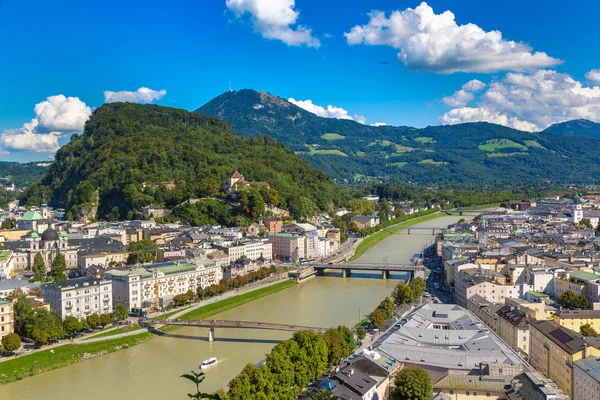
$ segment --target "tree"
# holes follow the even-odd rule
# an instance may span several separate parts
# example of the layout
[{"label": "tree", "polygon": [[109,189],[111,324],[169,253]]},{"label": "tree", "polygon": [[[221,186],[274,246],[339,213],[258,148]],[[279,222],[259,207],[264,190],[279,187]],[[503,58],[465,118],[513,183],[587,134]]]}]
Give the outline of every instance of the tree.
[{"label": "tree", "polygon": [[86,319],[86,320],[89,325],[91,329],[94,329],[101,325],[100,316],[96,313],[93,314],[89,315]]},{"label": "tree", "polygon": [[113,318],[110,313],[109,315],[107,312],[107,314],[103,314],[99,316],[100,318],[100,326],[104,327],[107,325],[112,323],[113,322]]},{"label": "tree", "polygon": [[34,274],[33,281],[41,281],[45,280],[47,272],[45,263],[41,252],[39,252],[35,255],[34,262],[32,268],[32,270]]},{"label": "tree", "polygon": [[160,252],[157,244],[151,240],[145,239],[135,242],[131,242],[128,247],[129,254],[126,263],[130,265],[141,263],[150,263],[158,260],[160,256]]},{"label": "tree", "polygon": [[379,308],[374,310],[370,317],[371,322],[372,322],[375,327],[380,329],[384,327],[385,327],[387,320],[385,313],[380,309]]},{"label": "tree", "polygon": [[386,318],[390,318],[393,316],[394,304],[392,300],[388,297],[386,297],[379,305],[377,308],[383,311],[386,317]]},{"label": "tree", "polygon": [[180,294],[173,297],[173,304],[176,306],[181,306],[189,302],[189,298],[187,294]]},{"label": "tree", "polygon": [[425,292],[427,287],[426,283],[424,279],[420,277],[416,277],[409,284],[412,290],[413,294],[413,301],[421,296]]},{"label": "tree", "polygon": [[465,219],[464,218],[460,218],[457,222],[459,224],[465,223]]},{"label": "tree", "polygon": [[581,326],[580,327],[580,333],[585,336],[599,336],[596,330],[588,323]]},{"label": "tree", "polygon": [[21,341],[20,336],[14,333],[10,333],[2,338],[1,343],[5,350],[11,353],[16,350],[20,348],[21,344]]},{"label": "tree", "polygon": [[378,215],[380,219],[381,222],[385,222],[389,220],[392,213],[392,210],[390,205],[386,199],[383,199],[380,203],[380,207]]},{"label": "tree", "polygon": [[352,214],[357,215],[373,215],[375,212],[375,206],[370,202],[366,200],[362,199],[353,199],[348,202],[348,207]]},{"label": "tree", "polygon": [[68,337],[73,337],[79,332],[83,329],[83,324],[76,318],[72,316],[66,316],[63,322],[63,327]]},{"label": "tree", "polygon": [[0,227],[2,229],[13,229],[16,225],[16,219],[12,218],[8,217],[10,218],[5,218]]},{"label": "tree", "polygon": [[573,310],[579,310],[588,309],[589,306],[587,298],[583,295],[576,295],[572,290],[568,290],[560,296],[558,303],[563,307]]},{"label": "tree", "polygon": [[357,337],[359,340],[363,340],[366,336],[367,332],[365,328],[361,325],[356,330]]},{"label": "tree", "polygon": [[51,274],[55,282],[58,282],[66,280],[66,277],[64,273],[66,270],[66,263],[64,255],[59,253],[52,262],[51,267]]},{"label": "tree", "polygon": [[26,324],[32,313],[32,307],[31,302],[20,288],[10,295],[15,299],[13,302],[13,309],[15,321],[15,332],[21,335],[25,335],[25,328]]},{"label": "tree", "polygon": [[398,305],[409,303],[414,300],[414,293],[411,286],[407,285],[402,281],[397,285],[393,294],[394,299]]},{"label": "tree", "polygon": [[390,392],[389,399],[392,400],[430,400],[432,393],[432,385],[430,377],[424,369],[414,366],[410,366],[401,370],[396,377],[394,389]]},{"label": "tree", "polygon": [[118,304],[115,308],[114,313],[113,311],[113,316],[116,321],[122,321],[127,319],[129,314],[128,313],[127,307],[123,304]]},{"label": "tree", "polygon": [[36,329],[32,331],[31,335],[30,335],[32,340],[33,340],[35,345],[39,346],[44,344],[48,342],[49,338],[49,334],[45,331],[40,329]]},{"label": "tree", "polygon": [[594,228],[589,218],[583,218],[579,223],[579,228],[581,228],[594,229]]}]

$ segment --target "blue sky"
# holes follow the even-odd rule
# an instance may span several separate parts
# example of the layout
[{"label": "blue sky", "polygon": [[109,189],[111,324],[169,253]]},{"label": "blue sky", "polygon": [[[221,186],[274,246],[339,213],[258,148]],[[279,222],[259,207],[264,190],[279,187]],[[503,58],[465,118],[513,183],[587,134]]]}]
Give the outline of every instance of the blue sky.
[{"label": "blue sky", "polygon": [[[151,101],[163,105],[193,110],[228,89],[230,81],[234,89],[251,88],[325,107],[332,105],[348,112],[342,115],[366,117],[366,124],[381,122],[393,125],[422,126],[485,120],[527,130],[539,130],[554,122],[581,117],[600,121],[600,76],[600,53],[598,49],[600,3],[591,1],[543,2],[428,1],[420,10],[432,9],[436,21],[446,9],[454,14],[456,26],[472,24],[485,33],[499,31],[503,37],[490,45],[501,50],[467,50],[455,52],[436,49],[447,33],[437,31],[391,32],[389,28],[373,32],[372,10],[380,10],[386,21],[395,9],[401,19],[401,13],[419,6],[419,1],[360,0],[272,0],[267,2],[256,0],[103,1],[99,3],[65,0],[59,2],[0,0],[0,160],[48,160],[58,143],[63,144],[73,132],[80,131],[82,115],[105,102],[104,91],[136,91],[142,87],[151,88],[150,98],[129,93],[133,101]],[[523,43],[532,48],[502,54],[507,40]],[[452,39],[459,48],[469,40],[457,29]],[[414,37],[425,34],[429,42],[415,47]],[[481,82],[455,95],[462,85],[473,80]],[[538,107],[555,102],[558,97],[567,103],[543,107],[542,116]],[[363,29],[351,38],[345,35],[355,27]],[[116,94],[114,99],[128,99],[127,94]],[[530,102],[522,105],[524,89]],[[545,57],[532,57],[537,51],[545,53]],[[406,57],[402,62],[397,55],[402,52]],[[35,120],[34,126],[22,126]],[[548,92],[548,82],[555,88]]]}]

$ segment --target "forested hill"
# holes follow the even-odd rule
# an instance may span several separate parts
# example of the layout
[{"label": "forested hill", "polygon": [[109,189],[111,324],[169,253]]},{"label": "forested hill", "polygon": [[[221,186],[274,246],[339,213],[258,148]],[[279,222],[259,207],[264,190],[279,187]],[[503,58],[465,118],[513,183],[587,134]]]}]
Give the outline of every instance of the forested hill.
[{"label": "forested hill", "polygon": [[[235,135],[232,126],[216,119],[182,110],[151,105],[141,105],[129,103],[112,103],[98,108],[86,124],[83,134],[75,137],[57,152],[55,159],[41,183],[31,186],[22,197],[26,204],[40,204],[44,198],[56,207],[64,207],[71,216],[95,216],[112,219],[129,218],[141,207],[151,204],[157,204],[172,207],[192,197],[214,196],[221,191],[226,177],[238,169],[248,181],[267,181],[276,191],[276,205],[285,208],[297,198],[297,203],[307,207],[315,205],[323,210],[342,202],[340,190],[326,174],[313,168],[284,145],[266,136],[261,136],[251,139]],[[170,187],[174,180],[175,188]]]},{"label": "forested hill", "polygon": [[552,125],[543,131],[543,133],[554,134],[560,134],[572,136],[588,137],[591,138],[600,139],[600,124],[584,119],[578,119]]},{"label": "forested hill", "polygon": [[32,162],[28,163],[8,162],[0,162],[0,184],[9,184],[14,183],[16,187],[25,187],[33,183],[38,181],[43,177],[47,170],[49,162]]},{"label": "forested hill", "polygon": [[488,123],[474,123],[449,126],[435,126],[422,129],[385,126],[377,127],[360,124],[354,121],[323,118],[304,110],[285,100],[267,93],[246,89],[235,92],[224,93],[200,108],[195,112],[214,116],[231,123],[240,135],[253,137],[259,134],[267,134],[285,143],[314,166],[340,181],[355,183],[398,182],[410,182],[430,184],[514,184],[579,183],[592,182],[600,172],[600,141],[584,137],[573,138],[562,134],[536,133],[524,132]]}]

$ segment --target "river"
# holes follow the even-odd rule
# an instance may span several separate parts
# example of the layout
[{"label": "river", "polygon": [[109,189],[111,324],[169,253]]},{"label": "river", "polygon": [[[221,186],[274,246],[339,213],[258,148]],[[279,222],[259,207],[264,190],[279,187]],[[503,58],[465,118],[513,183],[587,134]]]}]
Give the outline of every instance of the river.
[{"label": "river", "polygon": [[[48,372],[0,387],[0,400],[34,399],[87,400],[111,399],[170,400],[187,398],[186,394],[193,391],[192,384],[179,377],[190,370],[197,370],[202,360],[217,356],[220,362],[208,373],[201,390],[210,392],[222,387],[248,363],[257,363],[280,341],[290,337],[290,333],[239,329],[216,329],[214,342],[207,342],[207,329],[186,327],[172,332],[169,336],[158,337],[132,348],[82,362],[60,369]],[[391,276],[398,279],[382,280],[380,274],[367,274],[353,273],[352,277],[344,279],[334,275],[311,278],[296,286],[214,316],[213,319],[263,321],[322,327],[342,325],[352,326],[364,315],[372,311],[383,298],[389,294],[402,276]],[[407,263],[427,245],[432,243],[434,237],[422,231],[408,236],[405,229],[384,240],[363,254],[357,261],[381,263],[387,258],[387,263]],[[415,225],[415,227],[441,227],[457,221],[459,216],[445,216]]]}]

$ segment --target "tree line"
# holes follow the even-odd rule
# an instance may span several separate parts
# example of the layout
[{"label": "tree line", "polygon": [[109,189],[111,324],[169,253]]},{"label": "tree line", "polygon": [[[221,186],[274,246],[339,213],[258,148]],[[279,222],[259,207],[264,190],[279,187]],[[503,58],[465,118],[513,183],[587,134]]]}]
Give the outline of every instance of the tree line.
[{"label": "tree line", "polygon": [[370,320],[374,327],[381,329],[387,325],[387,321],[393,316],[395,306],[414,302],[415,301],[422,296],[426,289],[426,284],[425,280],[419,277],[415,277],[407,285],[403,280],[397,285],[392,293],[392,298],[388,297],[385,298],[370,315]]}]

